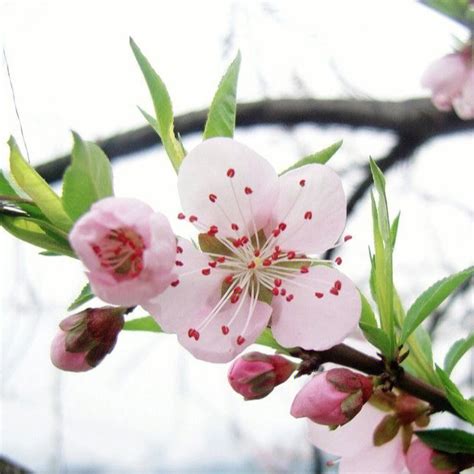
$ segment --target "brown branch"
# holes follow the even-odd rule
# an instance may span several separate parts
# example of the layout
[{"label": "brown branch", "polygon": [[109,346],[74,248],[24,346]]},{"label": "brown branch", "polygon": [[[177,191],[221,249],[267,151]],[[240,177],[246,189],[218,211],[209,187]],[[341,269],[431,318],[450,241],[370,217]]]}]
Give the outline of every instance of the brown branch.
[{"label": "brown branch", "polygon": [[[320,125],[342,124],[351,127],[364,127],[382,130],[390,130],[404,137],[423,137],[423,141],[430,137],[474,128],[474,121],[461,121],[454,113],[441,113],[434,108],[428,99],[413,99],[399,102],[345,99],[323,100],[309,99],[291,99],[269,100],[239,105],[237,111],[237,127],[248,127],[260,125],[276,125],[291,126],[303,123],[312,123]],[[137,129],[97,141],[97,143],[112,160],[138,152],[160,144],[159,138],[149,125]],[[206,120],[207,110],[202,110],[175,117],[175,129],[182,136],[202,131]],[[36,167],[38,171],[48,182],[59,181],[71,159],[68,154]]]},{"label": "brown branch", "polygon": [[[303,373],[309,373],[315,370],[323,363],[334,363],[355,369],[370,375],[378,376],[386,373],[386,368],[384,363],[380,360],[365,354],[344,344],[340,344],[324,351],[320,351],[306,350],[299,348],[291,350],[290,354],[303,360],[302,365]],[[447,399],[443,391],[411,375],[399,367],[399,371],[397,371],[394,382],[395,386],[416,397],[429,402],[433,407],[435,411],[447,411],[457,416],[459,416]]]}]

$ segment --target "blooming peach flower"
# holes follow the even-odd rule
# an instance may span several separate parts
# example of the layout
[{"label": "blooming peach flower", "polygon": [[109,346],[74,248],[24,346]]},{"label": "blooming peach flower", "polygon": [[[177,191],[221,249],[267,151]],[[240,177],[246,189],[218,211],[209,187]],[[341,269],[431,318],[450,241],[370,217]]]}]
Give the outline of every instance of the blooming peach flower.
[{"label": "blooming peach flower", "polygon": [[421,81],[423,87],[431,89],[432,93],[432,101],[437,108],[442,111],[448,111],[453,108],[459,117],[466,120],[474,118],[474,66],[471,48],[467,47],[465,50],[450,54],[443,57],[431,64],[425,72]]},{"label": "blooming peach flower", "polygon": [[418,439],[411,443],[407,453],[406,462],[408,468],[411,474],[449,474],[458,471],[454,466],[452,469],[439,469],[432,463],[438,453]]},{"label": "blooming peach flower", "polygon": [[274,336],[282,346],[324,350],[340,342],[356,327],[360,313],[360,298],[354,283],[327,263],[316,262],[307,254],[320,254],[335,244],[344,230],[346,215],[346,202],[340,179],[328,166],[314,164],[303,166],[279,177],[268,162],[246,146],[227,138],[213,138],[205,141],[189,153],[179,169],[178,188],[183,211],[178,217],[192,222],[199,230],[200,251],[183,239],[178,240],[177,277],[163,294],[144,305],[165,331],[177,333],[180,342],[198,358],[214,362],[228,362],[255,340],[270,322]]},{"label": "blooming peach flower", "polygon": [[168,221],[164,215],[155,212],[147,204],[135,199],[110,197],[97,202],[75,224],[69,236],[71,245],[77,255],[88,269],[88,277],[94,294],[109,303],[127,306],[140,304],[162,292],[174,278],[173,270],[176,256],[176,240]]}]

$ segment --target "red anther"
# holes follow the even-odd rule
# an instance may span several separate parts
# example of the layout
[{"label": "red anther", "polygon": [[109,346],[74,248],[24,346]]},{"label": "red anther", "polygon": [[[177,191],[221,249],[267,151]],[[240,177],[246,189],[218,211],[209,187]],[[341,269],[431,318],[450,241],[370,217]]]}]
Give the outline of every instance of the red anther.
[{"label": "red anther", "polygon": [[251,188],[247,186],[247,187],[244,188],[244,190],[245,194],[249,195],[253,193],[253,192],[252,188]]},{"label": "red anther", "polygon": [[278,236],[280,233],[281,232],[279,228],[277,228],[273,230],[272,233],[274,237],[278,237]]},{"label": "red anther", "polygon": [[272,293],[274,296],[278,296],[280,292],[279,288],[275,287],[272,289]]},{"label": "red anther", "polygon": [[240,286],[236,286],[233,291],[234,291],[235,294],[241,294],[242,292],[242,288]]},{"label": "red anther", "polygon": [[286,298],[287,303],[288,302],[291,302],[293,300],[294,296],[293,294],[289,294]]},{"label": "red anther", "polygon": [[324,294],[321,292],[315,292],[315,297],[317,297],[319,299],[323,298]]},{"label": "red anther", "polygon": [[274,278],[274,283],[276,287],[280,287],[282,283],[282,280],[278,278],[276,278],[275,280]]},{"label": "red anther", "polygon": [[306,182],[305,179],[301,179],[299,182],[299,185],[302,187],[304,187]]},{"label": "red anther", "polygon": [[249,242],[249,238],[247,236],[243,236],[241,239],[242,246],[243,245],[244,245],[248,243]]},{"label": "red anther", "polygon": [[337,265],[341,265],[342,263],[342,259],[341,257],[337,257],[335,260],[335,262]]},{"label": "red anther", "polygon": [[233,243],[234,247],[238,248],[238,247],[242,246],[242,242],[241,239],[234,239],[232,243]]},{"label": "red anther", "polygon": [[341,290],[342,286],[342,284],[340,280],[336,280],[334,283],[334,289],[335,287],[338,291]]},{"label": "red anther", "polygon": [[293,251],[289,251],[288,253],[287,251],[287,258],[290,260],[294,259],[296,255],[297,254]]},{"label": "red anther", "polygon": [[277,245],[274,247],[274,251],[276,252],[280,252],[280,250],[281,250],[279,245]]},{"label": "red anther", "polygon": [[217,257],[217,262],[222,263],[226,262],[225,261],[225,257],[224,256],[221,256]]},{"label": "red anther", "polygon": [[184,213],[180,212],[177,216],[178,219],[181,220],[185,219],[186,217]]},{"label": "red anther", "polygon": [[174,287],[178,286],[180,282],[179,280],[180,279],[176,280],[172,282],[171,281],[171,286]]},{"label": "red anther", "polygon": [[285,296],[287,292],[288,291],[284,288],[281,288],[280,292],[281,296]]},{"label": "red anther", "polygon": [[179,254],[183,253],[183,251],[182,247],[178,246],[176,248],[176,252]]},{"label": "red anther", "polygon": [[330,289],[330,293],[336,296],[339,294],[339,290],[338,292],[337,288],[333,287]]},{"label": "red anther", "polygon": [[213,236],[217,234],[218,232],[218,227],[215,225],[211,225],[208,231],[208,235]]},{"label": "red anther", "polygon": [[229,333],[230,329],[228,326],[223,325],[222,327],[221,325],[221,330],[223,334],[223,335],[227,335]]},{"label": "red anther", "polygon": [[278,225],[280,226],[278,226],[281,231],[283,231],[287,228],[287,224],[286,224],[283,222]]},{"label": "red anther", "polygon": [[189,218],[189,222],[191,222],[192,223],[197,221],[198,220],[197,216],[193,215],[192,214]]},{"label": "red anther", "polygon": [[352,239],[352,236],[350,235],[346,235],[344,238],[344,242],[346,242]]},{"label": "red anther", "polygon": [[178,260],[176,261],[175,262],[176,266],[183,266],[183,262]]},{"label": "red anther", "polygon": [[278,260],[279,256],[279,253],[278,252],[274,252],[272,255],[272,260]]},{"label": "red anther", "polygon": [[301,266],[300,269],[300,273],[305,274],[309,272],[309,268],[306,266]]},{"label": "red anther", "polygon": [[234,177],[235,173],[235,170],[233,168],[229,168],[227,171],[227,176],[231,178]]},{"label": "red anther", "polygon": [[260,249],[255,249],[254,251],[254,255],[255,257],[259,257],[260,255]]},{"label": "red anther", "polygon": [[255,261],[251,261],[248,265],[248,269],[253,269],[257,266],[256,265]]},{"label": "red anther", "polygon": [[239,335],[236,340],[237,344],[240,345],[244,344],[245,340],[245,338],[243,336]]},{"label": "red anther", "polygon": [[214,194],[209,194],[209,196],[208,196],[210,201],[213,203],[215,203],[217,199],[217,196]]},{"label": "red anther", "polygon": [[201,270],[201,273],[206,276],[208,276],[209,275],[211,271],[210,268],[205,268]]},{"label": "red anther", "polygon": [[188,337],[192,338],[195,330],[193,328],[189,328],[188,331]]},{"label": "red anther", "polygon": [[310,211],[306,211],[304,215],[304,219],[309,220],[313,219],[312,218],[312,212]]},{"label": "red anther", "polygon": [[92,248],[94,252],[96,255],[100,255],[101,251],[100,246],[96,245],[92,245]]},{"label": "red anther", "polygon": [[268,259],[264,259],[262,263],[263,263],[263,266],[270,266],[272,264],[271,260],[267,258]]},{"label": "red anther", "polygon": [[224,282],[228,284],[231,284],[232,283],[234,278],[233,275],[229,275],[225,277]]},{"label": "red anther", "polygon": [[196,330],[194,330],[193,335],[192,337],[197,341],[198,341],[200,337],[200,333]]},{"label": "red anther", "polygon": [[237,231],[239,230],[239,226],[237,224],[233,223],[231,225],[232,230]]},{"label": "red anther", "polygon": [[237,301],[238,301],[240,297],[239,294],[233,294],[230,299],[230,302],[233,304],[237,303]]},{"label": "red anther", "polygon": [[217,262],[215,261],[211,261],[208,263],[209,267],[214,268],[216,268],[217,264]]}]

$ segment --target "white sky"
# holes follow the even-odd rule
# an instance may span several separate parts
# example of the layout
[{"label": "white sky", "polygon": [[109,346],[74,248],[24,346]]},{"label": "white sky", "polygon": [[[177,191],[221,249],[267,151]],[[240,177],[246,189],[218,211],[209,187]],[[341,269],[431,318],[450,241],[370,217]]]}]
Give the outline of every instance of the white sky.
[{"label": "white sky", "polygon": [[[228,62],[240,48],[243,58],[239,91],[240,101],[309,95],[322,98],[356,95],[381,99],[399,99],[425,95],[418,83],[427,63],[450,51],[454,36],[466,39],[464,29],[410,0],[318,1],[79,1],[0,1],[0,43],[6,50],[32,163],[39,163],[67,151],[71,141],[69,129],[77,130],[85,139],[94,139],[144,124],[136,105],[151,110],[149,95],[127,43],[132,35],[167,84],[177,114],[206,107]],[[282,387],[266,401],[244,404],[225,384],[226,367],[196,362],[168,336],[123,334],[115,351],[98,369],[86,374],[60,374],[50,366],[48,349],[55,327],[84,281],[79,264],[60,259],[47,259],[1,233],[1,256],[7,261],[0,287],[2,342],[2,366],[0,450],[38,472],[63,472],[75,465],[93,465],[105,472],[142,472],[173,467],[181,472],[193,465],[221,465],[221,472],[231,472],[231,463],[246,463],[248,473],[263,470],[275,457],[270,454],[278,448],[280,464],[308,461],[310,452],[304,442],[304,424],[290,419],[288,411],[298,383]],[[415,165],[394,170],[389,179],[389,197],[393,213],[402,210],[396,269],[397,282],[408,305],[416,294],[438,278],[472,263],[473,219],[458,207],[471,205],[474,138],[468,133],[430,142],[420,150]],[[344,147],[331,164],[338,170],[350,169],[343,179],[348,193],[359,176],[350,164],[365,162],[368,156],[383,156],[394,141],[390,134],[305,125],[287,133],[279,127],[239,131],[236,136],[282,169],[302,155],[344,138]],[[114,164],[116,195],[141,197],[173,218],[179,209],[173,173],[162,152],[156,149]],[[367,247],[370,241],[369,210],[366,203],[359,208],[349,226],[356,239],[344,252],[345,272],[364,287],[368,268]],[[0,71],[0,165],[5,170],[8,156],[5,142],[12,133],[21,141],[3,61]],[[436,354],[442,354],[461,333],[463,306],[457,306]],[[442,196],[458,206],[437,205],[432,196]],[[191,229],[175,225],[177,232],[188,235]],[[188,149],[200,138],[185,137]],[[424,200],[416,196],[421,191],[428,195]]]}]

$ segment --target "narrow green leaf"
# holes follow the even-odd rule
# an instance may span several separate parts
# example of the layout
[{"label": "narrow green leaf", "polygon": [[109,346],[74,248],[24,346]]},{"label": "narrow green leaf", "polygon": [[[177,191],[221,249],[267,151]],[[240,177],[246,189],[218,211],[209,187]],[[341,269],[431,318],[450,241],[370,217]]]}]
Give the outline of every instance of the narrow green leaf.
[{"label": "narrow green leaf", "polygon": [[236,93],[241,60],[241,55],[239,51],[235,58],[228,68],[221,80],[210,107],[203,136],[206,139],[214,137],[228,137],[232,138],[234,133],[236,116]]},{"label": "narrow green leaf", "polygon": [[153,127],[159,136],[174,168],[177,172],[184,157],[183,148],[175,136],[174,127],[174,119],[171,100],[165,85],[159,76],[154,70],[146,58],[131,37],[130,37],[130,45],[142,72],[151,95],[154,106],[156,118]]},{"label": "narrow green leaf", "polygon": [[10,151],[10,166],[12,175],[17,183],[32,199],[51,222],[64,231],[68,232],[72,226],[72,222],[63,207],[61,200],[48,184],[44,180],[27,162],[22,156],[12,136],[9,141]]},{"label": "narrow green leaf", "polygon": [[126,321],[123,328],[124,330],[135,331],[156,332],[158,333],[163,332],[157,322],[150,316],[143,317],[134,319]]},{"label": "narrow green leaf", "polygon": [[432,430],[426,430],[416,431],[415,434],[427,445],[438,451],[455,454],[459,453],[474,454],[474,434],[456,429],[434,429]]},{"label": "narrow green leaf", "polygon": [[362,323],[369,326],[376,327],[378,326],[377,320],[370,304],[366,297],[360,292],[361,301],[362,305],[361,306],[361,310],[360,323]]},{"label": "narrow green leaf", "polygon": [[474,267],[470,267],[462,271],[447,277],[437,282],[420,295],[407,312],[407,315],[403,325],[401,337],[401,343],[404,343],[410,334],[452,293],[457,289],[469,278],[474,274]]},{"label": "narrow green leaf", "polygon": [[282,175],[294,169],[304,166],[308,164],[323,164],[327,163],[343,144],[342,139],[326,148],[315,153],[307,156],[298,161],[293,165],[283,171],[280,175]]},{"label": "narrow green leaf", "polygon": [[369,163],[375,187],[379,196],[378,204],[377,208],[379,217],[379,224],[381,233],[384,243],[388,246],[391,241],[390,225],[388,207],[385,190],[385,179],[382,172],[374,160],[370,159]]},{"label": "narrow green leaf", "polygon": [[112,168],[110,162],[102,150],[96,145],[90,142],[83,141],[79,135],[73,132],[74,144],[72,152],[72,160],[71,164],[65,172],[63,182],[63,192],[62,201],[65,209],[71,218],[75,221],[82,215],[87,212],[93,203],[105,197],[113,196]]},{"label": "narrow green leaf", "polygon": [[70,306],[68,307],[68,311],[72,311],[76,309],[81,306],[95,297],[95,296],[92,292],[90,285],[91,284],[86,284],[83,288],[80,293]]},{"label": "narrow green leaf", "polygon": [[392,223],[392,224],[390,228],[390,242],[392,249],[393,250],[395,246],[398,232],[399,221],[401,212],[400,214],[400,211]]},{"label": "narrow green leaf", "polygon": [[474,333],[472,333],[465,338],[464,338],[457,341],[452,345],[447,354],[444,361],[444,369],[447,374],[450,375],[455,366],[467,351],[474,347]]},{"label": "narrow green leaf", "polygon": [[446,395],[448,399],[451,404],[455,409],[459,415],[472,424],[474,424],[474,401],[464,398],[462,394],[457,387],[451,380],[445,371],[440,368],[441,367],[436,366],[436,372],[444,387],[446,391]]},{"label": "narrow green leaf", "polygon": [[0,214],[0,224],[4,229],[17,238],[31,244],[52,252],[73,257],[75,256],[69,245],[61,239],[56,239],[52,237],[40,226],[36,220],[26,217],[14,217]]},{"label": "narrow green leaf", "polygon": [[379,349],[384,355],[390,354],[391,350],[391,343],[389,338],[387,334],[381,329],[377,327],[367,324],[363,322],[360,322],[359,325],[368,341],[373,345]]}]

